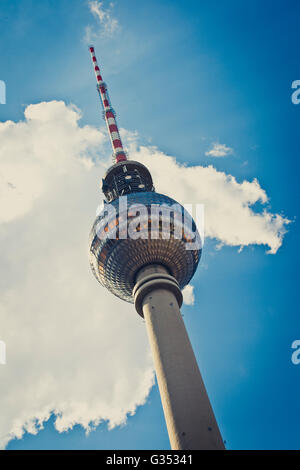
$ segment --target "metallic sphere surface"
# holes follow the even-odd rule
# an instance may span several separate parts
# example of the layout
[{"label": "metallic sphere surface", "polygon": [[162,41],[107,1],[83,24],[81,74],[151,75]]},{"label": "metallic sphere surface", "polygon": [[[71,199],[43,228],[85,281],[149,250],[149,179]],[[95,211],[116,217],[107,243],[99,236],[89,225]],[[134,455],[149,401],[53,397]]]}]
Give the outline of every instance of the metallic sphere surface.
[{"label": "metallic sphere surface", "polygon": [[[181,289],[188,284],[196,270],[201,254],[201,246],[192,240],[201,240],[195,224],[192,218],[182,206],[170,197],[152,191],[148,192],[133,193],[126,195],[126,206],[121,205],[122,196],[108,204],[104,204],[104,208],[95,221],[90,234],[90,262],[93,273],[98,281],[115,295],[125,301],[133,303],[133,296],[132,292],[136,282],[137,273],[143,266],[151,264],[159,264],[165,267],[171,275],[175,277]],[[130,232],[130,224],[135,224],[138,217],[134,209],[139,207],[141,204],[146,210],[146,215],[139,218],[139,229],[135,239],[128,236],[122,238],[122,234]],[[153,216],[153,208],[163,208],[164,212]],[[178,215],[182,221],[181,226],[181,236],[178,238]],[[156,216],[157,230],[153,230]]]}]

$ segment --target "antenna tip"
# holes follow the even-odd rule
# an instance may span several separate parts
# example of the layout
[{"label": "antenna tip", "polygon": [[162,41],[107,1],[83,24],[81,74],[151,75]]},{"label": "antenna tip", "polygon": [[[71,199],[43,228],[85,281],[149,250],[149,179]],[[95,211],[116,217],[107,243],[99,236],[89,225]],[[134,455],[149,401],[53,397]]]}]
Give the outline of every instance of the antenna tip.
[{"label": "antenna tip", "polygon": [[95,46],[91,45],[89,47],[90,52],[94,52],[94,47]]}]

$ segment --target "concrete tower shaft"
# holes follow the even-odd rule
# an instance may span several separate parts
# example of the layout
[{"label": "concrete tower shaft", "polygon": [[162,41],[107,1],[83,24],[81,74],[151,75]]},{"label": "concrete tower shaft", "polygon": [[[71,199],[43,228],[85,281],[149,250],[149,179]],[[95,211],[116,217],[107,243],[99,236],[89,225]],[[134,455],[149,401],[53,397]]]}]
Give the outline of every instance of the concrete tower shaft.
[{"label": "concrete tower shaft", "polygon": [[155,367],[163,408],[172,449],[224,449],[222,438],[191,346],[180,311],[182,300],[181,291],[175,279],[167,273],[166,269],[159,265],[151,265],[141,269],[137,276],[137,281],[134,291],[136,310],[144,317]]}]

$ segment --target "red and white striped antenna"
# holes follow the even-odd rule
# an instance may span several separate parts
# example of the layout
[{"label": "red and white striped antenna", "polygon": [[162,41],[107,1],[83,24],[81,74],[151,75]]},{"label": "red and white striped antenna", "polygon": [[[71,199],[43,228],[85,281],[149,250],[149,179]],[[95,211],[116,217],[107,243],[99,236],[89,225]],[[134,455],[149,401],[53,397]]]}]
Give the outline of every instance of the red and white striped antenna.
[{"label": "red and white striped antenna", "polygon": [[104,112],[104,118],[107,125],[108,130],[110,137],[113,150],[113,156],[114,160],[118,163],[118,162],[127,160],[126,154],[123,148],[123,146],[115,117],[115,113],[111,105],[106,85],[102,78],[95,54],[95,50],[93,46],[90,46],[89,48],[97,82],[97,87],[103,108]]}]

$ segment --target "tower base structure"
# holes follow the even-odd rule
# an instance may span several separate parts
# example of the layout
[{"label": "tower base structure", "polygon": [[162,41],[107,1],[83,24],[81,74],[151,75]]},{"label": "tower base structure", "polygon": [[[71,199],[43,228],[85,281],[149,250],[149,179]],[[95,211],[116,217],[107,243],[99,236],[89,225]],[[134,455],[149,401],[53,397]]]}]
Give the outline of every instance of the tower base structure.
[{"label": "tower base structure", "polygon": [[180,310],[182,303],[182,293],[175,278],[169,274],[163,266],[154,264],[143,267],[138,273],[135,286],[133,291],[136,310],[145,320],[149,340],[154,362],[159,389],[171,446],[172,450],[213,450],[225,450],[224,445],[196,360],[182,317]]}]

